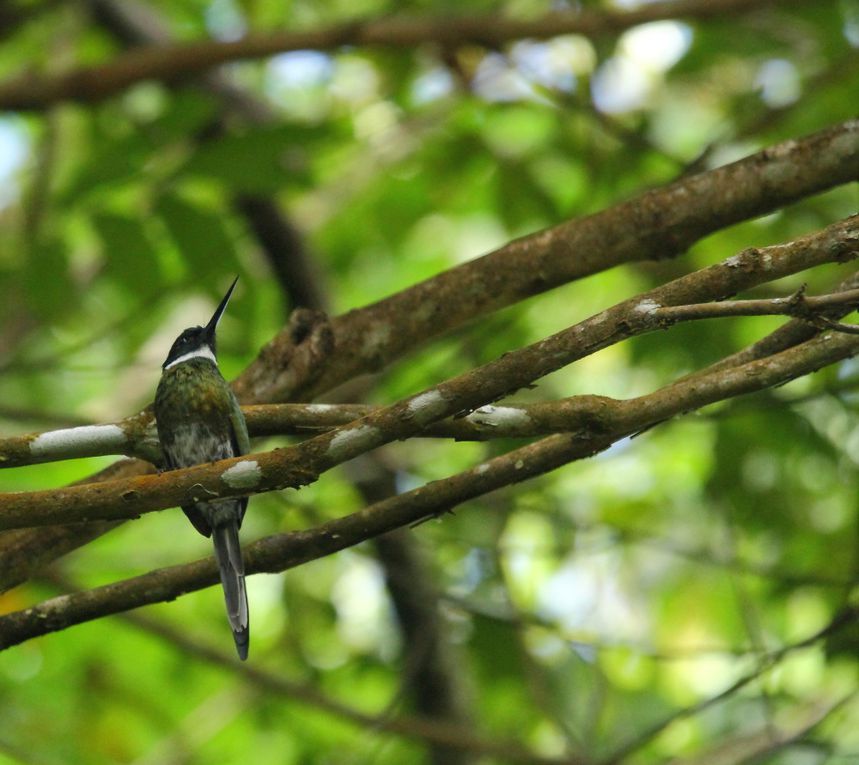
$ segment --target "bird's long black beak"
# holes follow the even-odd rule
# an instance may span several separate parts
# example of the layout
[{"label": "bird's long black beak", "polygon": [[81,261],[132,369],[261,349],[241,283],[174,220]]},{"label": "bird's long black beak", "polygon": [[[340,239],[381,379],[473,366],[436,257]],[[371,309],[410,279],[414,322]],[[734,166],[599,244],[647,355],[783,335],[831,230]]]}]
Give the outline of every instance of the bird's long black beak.
[{"label": "bird's long black beak", "polygon": [[231,285],[205,328],[207,338],[213,348],[217,326],[226,308],[239,277],[237,276]]}]

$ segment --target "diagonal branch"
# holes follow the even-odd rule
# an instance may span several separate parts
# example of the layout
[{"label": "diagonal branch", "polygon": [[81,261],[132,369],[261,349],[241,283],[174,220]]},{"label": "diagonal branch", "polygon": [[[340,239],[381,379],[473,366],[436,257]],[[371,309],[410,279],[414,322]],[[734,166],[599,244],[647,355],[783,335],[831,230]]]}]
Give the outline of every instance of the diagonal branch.
[{"label": "diagonal branch", "polygon": [[[563,366],[631,336],[656,330],[663,326],[655,312],[663,305],[680,305],[710,297],[720,297],[823,262],[854,257],[859,253],[859,215],[792,242],[760,250],[750,249],[707,268],[620,303],[576,325],[392,405],[376,410],[353,422],[290,447],[163,474],[39,492],[0,495],[0,529],[63,522],[121,519],[171,506],[190,504],[206,497],[243,496],[254,493],[304,485],[317,479],[326,470],[386,443],[416,435],[427,425],[502,397]],[[853,354],[853,345],[828,336],[826,348],[835,349],[826,364]]]},{"label": "diagonal branch", "polygon": [[[534,294],[626,261],[677,255],[697,239],[733,223],[761,214],[859,176],[859,120],[851,120],[807,137],[782,143],[732,164],[682,180],[606,210],[515,241],[498,250],[365,308],[354,310],[327,323],[304,311],[295,312],[291,324],[263,349],[256,361],[234,382],[235,389],[245,403],[308,399],[360,374],[377,370],[437,337],[483,315]],[[47,540],[40,530],[15,533],[13,540],[1,535],[4,561],[10,540],[20,566],[7,572],[0,565],[0,587],[6,588],[22,581],[32,569],[27,560],[45,560],[85,543],[100,533],[81,525],[53,530],[53,539]],[[749,353],[755,358],[769,352],[767,341]],[[781,348],[782,333],[770,345]],[[796,333],[789,324],[787,331],[792,338]],[[699,296],[682,302],[713,298]]]},{"label": "diagonal branch", "polygon": [[[505,486],[542,474],[575,460],[585,458],[606,449],[617,440],[653,424],[715,402],[778,385],[859,352],[859,338],[831,332],[775,355],[731,369],[677,382],[648,395],[617,403],[601,412],[602,431],[573,435],[555,435],[492,459],[463,472],[369,506],[350,515],[327,522],[315,529],[270,536],[245,547],[247,573],[279,572],[357,544],[390,531],[448,511],[465,502]],[[100,617],[157,602],[171,600],[187,592],[208,587],[220,580],[212,558],[159,570],[89,591],[55,598],[28,609],[0,617],[0,648],[16,645],[28,639]]]},{"label": "diagonal branch", "polygon": [[859,120],[852,120],[807,137],[782,143],[729,165],[658,188],[600,212],[517,239],[495,251],[447,271],[371,305],[348,312],[330,321],[332,353],[311,361],[312,346],[295,342],[291,329],[283,331],[264,347],[257,358],[233,384],[237,394],[244,403],[310,399],[360,374],[377,371],[433,339],[489,313],[568,282],[580,279],[626,262],[675,257],[699,239],[715,231],[775,209],[816,192],[859,178]]},{"label": "diagonal branch", "polygon": [[54,103],[68,100],[95,102],[116,94],[141,81],[150,80],[173,82],[229,62],[263,58],[290,51],[313,49],[330,51],[345,47],[385,47],[408,49],[425,44],[453,47],[474,44],[495,48],[521,38],[544,39],[569,33],[596,36],[620,32],[639,24],[670,18],[709,18],[729,13],[741,13],[776,4],[774,0],[667,0],[627,11],[590,10],[555,12],[533,19],[506,18],[496,14],[429,18],[398,17],[349,22],[324,29],[251,35],[236,41],[196,41],[148,47],[130,51],[105,64],[79,68],[54,77],[27,75],[0,84],[0,110],[42,110]]},{"label": "diagonal branch", "polygon": [[730,300],[702,303],[680,306],[654,307],[654,315],[669,324],[679,321],[742,316],[787,315],[804,319],[812,323],[819,321],[818,312],[835,307],[854,309],[859,303],[859,289],[845,290],[817,296],[806,296],[804,287],[791,296],[771,299]]},{"label": "diagonal branch", "polygon": [[778,665],[785,657],[822,641],[830,636],[852,627],[859,621],[859,609],[848,607],[835,613],[830,622],[821,629],[806,638],[785,646],[767,655],[764,661],[723,690],[692,705],[675,711],[618,747],[613,754],[600,761],[599,765],[620,765],[624,760],[660,734],[675,722],[697,715],[711,707],[735,696],[737,691],[755,681]]},{"label": "diagonal branch", "polygon": [[171,642],[190,656],[228,670],[266,692],[319,709],[355,724],[366,730],[378,730],[437,745],[456,752],[468,752],[478,755],[501,757],[506,761],[534,765],[583,765],[588,761],[543,756],[531,751],[516,741],[491,739],[477,735],[472,728],[444,720],[436,720],[427,716],[403,715],[392,717],[367,713],[324,694],[311,685],[295,682],[265,669],[238,660],[230,654],[219,650],[189,636],[186,630],[180,630],[162,621],[157,621],[137,615],[126,615],[126,620],[143,631]]},{"label": "diagonal branch", "polygon": [[[74,458],[113,455],[137,456],[159,465],[161,457],[153,413],[148,409],[139,414],[114,423],[73,427],[0,439],[0,469]],[[578,404],[585,396],[553,402],[511,403],[505,406],[484,405],[465,416],[430,424],[416,435],[422,437],[449,438],[461,441],[532,437],[581,429],[583,425]],[[662,306],[644,301],[638,304],[664,328],[681,321],[747,316],[784,315],[797,317],[815,326],[859,335],[859,326],[836,322],[821,313],[836,307],[847,313],[859,306],[859,288],[816,296],[806,296],[802,289],[790,297],[752,300],[730,300],[673,306]],[[285,435],[303,435],[331,430],[380,411],[382,407],[366,404],[274,404],[242,406],[251,437]],[[595,396],[590,398],[611,403],[613,399]]]}]

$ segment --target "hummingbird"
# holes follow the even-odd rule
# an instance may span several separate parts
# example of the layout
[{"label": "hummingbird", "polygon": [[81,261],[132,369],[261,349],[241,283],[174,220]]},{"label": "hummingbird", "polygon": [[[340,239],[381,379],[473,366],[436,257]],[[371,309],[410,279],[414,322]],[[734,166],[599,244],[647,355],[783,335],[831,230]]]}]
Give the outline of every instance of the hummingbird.
[{"label": "hummingbird", "polygon": [[[185,329],[174,342],[162,367],[162,374],[156,393],[154,408],[158,434],[167,469],[171,470],[243,455],[251,450],[245,419],[231,388],[221,374],[216,361],[216,330],[238,280],[237,276],[207,324]],[[239,540],[239,532],[248,502],[248,498],[230,498],[196,502],[181,507],[197,531],[213,540],[228,616],[239,658],[244,661],[249,653],[249,620],[243,561]]]}]

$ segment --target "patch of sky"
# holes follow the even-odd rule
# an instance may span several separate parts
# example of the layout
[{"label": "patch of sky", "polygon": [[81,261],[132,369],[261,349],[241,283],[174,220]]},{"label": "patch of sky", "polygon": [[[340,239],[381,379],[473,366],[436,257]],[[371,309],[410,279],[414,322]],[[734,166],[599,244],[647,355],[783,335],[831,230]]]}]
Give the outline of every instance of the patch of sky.
[{"label": "patch of sky", "polygon": [[205,21],[208,32],[216,39],[226,41],[236,40],[244,36],[248,32],[243,15],[234,0],[211,0],[205,10]]},{"label": "patch of sky", "polygon": [[688,26],[674,21],[661,21],[635,27],[623,34],[618,42],[615,55],[604,62],[595,73],[592,82],[592,89],[594,101],[600,110],[607,113],[621,113],[637,109],[645,104],[666,71],[679,61],[691,45],[692,33]]},{"label": "patch of sky", "polygon": [[771,108],[783,107],[795,102],[801,94],[800,75],[793,63],[785,59],[769,59],[761,65],[755,78],[755,84],[760,90],[762,100]]},{"label": "patch of sky", "polygon": [[434,67],[417,76],[412,84],[411,95],[413,103],[418,106],[433,102],[444,98],[450,94],[454,87],[453,77],[447,69],[440,67]]},{"label": "patch of sky", "polygon": [[354,555],[341,555],[340,573],[334,585],[331,595],[338,617],[338,632],[342,640],[354,650],[380,652],[390,655],[396,641],[389,632],[385,617],[387,606],[384,575],[376,562],[365,557]]},{"label": "patch of sky", "polygon": [[481,60],[474,77],[473,85],[476,92],[485,100],[495,102],[506,102],[528,100],[539,100],[535,94],[532,86],[515,68],[511,67],[506,57],[500,54],[490,53]]},{"label": "patch of sky", "polygon": [[840,4],[844,20],[844,36],[852,47],[859,47],[859,3],[854,0],[843,0]]},{"label": "patch of sky", "polygon": [[652,71],[664,72],[676,64],[687,53],[692,41],[692,31],[687,25],[674,21],[660,21],[637,26],[624,33],[619,40],[618,47],[622,55]]},{"label": "patch of sky", "polygon": [[20,186],[17,177],[26,162],[30,148],[29,138],[20,120],[13,118],[0,118],[0,209],[5,208],[20,196]]},{"label": "patch of sky", "polygon": [[315,51],[302,50],[283,53],[275,56],[268,62],[267,69],[268,74],[276,87],[294,89],[302,89],[322,85],[329,81],[333,72],[333,63],[328,55]]},{"label": "patch of sky", "polygon": [[556,46],[553,41],[549,42],[539,42],[525,41],[513,45],[511,57],[519,71],[528,79],[537,84],[551,89],[566,92],[572,92],[576,89],[577,80],[565,50],[562,46]]}]

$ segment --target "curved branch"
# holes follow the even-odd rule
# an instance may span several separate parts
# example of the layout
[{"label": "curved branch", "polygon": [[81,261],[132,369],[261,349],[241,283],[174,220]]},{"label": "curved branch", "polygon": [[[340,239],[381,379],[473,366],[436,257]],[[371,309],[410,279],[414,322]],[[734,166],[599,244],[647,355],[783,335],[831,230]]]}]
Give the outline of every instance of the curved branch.
[{"label": "curved branch", "polygon": [[600,35],[619,32],[643,23],[670,18],[708,18],[729,13],[740,13],[776,3],[772,0],[670,0],[648,4],[634,10],[621,12],[601,10],[555,12],[536,19],[514,19],[491,15],[426,18],[381,18],[376,20],[351,22],[319,30],[251,35],[236,41],[197,41],[148,47],[130,51],[103,65],[79,68],[54,77],[26,75],[0,85],[0,110],[41,110],[58,101],[69,100],[95,102],[116,94],[141,81],[152,80],[171,82],[194,75],[228,62],[263,58],[284,52],[309,49],[333,50],[346,46],[388,47],[409,49],[428,43],[448,47],[477,44],[492,48],[523,38],[545,39],[565,34]]},{"label": "curved branch", "polygon": [[232,654],[218,650],[188,635],[188,631],[138,615],[127,614],[124,619],[139,629],[170,642],[189,656],[227,670],[252,682],[255,688],[323,711],[368,730],[378,730],[415,740],[436,744],[452,750],[502,758],[506,761],[536,765],[583,765],[584,760],[574,761],[541,756],[515,741],[501,741],[480,736],[473,729],[463,725],[419,715],[399,715],[394,717],[371,714],[326,695],[310,684],[300,683],[254,665],[239,661]]},{"label": "curved branch", "polygon": [[698,714],[734,696],[736,692],[771,670],[790,654],[813,645],[856,624],[859,619],[859,609],[849,606],[838,610],[826,626],[805,638],[784,646],[765,656],[758,666],[738,679],[721,691],[700,701],[671,713],[621,745],[611,754],[600,761],[600,765],[620,765],[633,753],[655,738],[675,722]]}]

